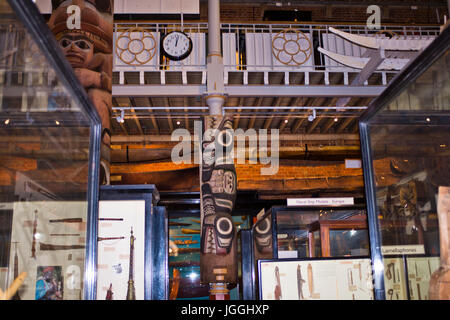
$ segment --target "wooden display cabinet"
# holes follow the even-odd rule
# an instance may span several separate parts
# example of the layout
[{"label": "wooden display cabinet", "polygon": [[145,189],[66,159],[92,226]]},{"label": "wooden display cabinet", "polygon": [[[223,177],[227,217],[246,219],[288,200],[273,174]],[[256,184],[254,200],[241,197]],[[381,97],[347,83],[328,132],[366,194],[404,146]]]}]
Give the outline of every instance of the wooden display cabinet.
[{"label": "wooden display cabinet", "polygon": [[318,257],[317,253],[315,249],[318,240],[314,237],[314,233],[318,231],[320,235],[320,240],[321,257],[332,257],[331,251],[330,234],[333,230],[367,230],[367,220],[366,216],[359,216],[353,219],[345,220],[321,220],[311,223],[308,227],[309,249],[309,253],[310,257]]}]

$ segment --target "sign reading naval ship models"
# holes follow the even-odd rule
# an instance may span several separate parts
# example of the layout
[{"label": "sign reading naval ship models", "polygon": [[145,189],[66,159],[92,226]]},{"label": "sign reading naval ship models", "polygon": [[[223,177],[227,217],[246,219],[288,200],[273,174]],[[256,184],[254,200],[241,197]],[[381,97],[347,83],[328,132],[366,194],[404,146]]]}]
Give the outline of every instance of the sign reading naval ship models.
[{"label": "sign reading naval ship models", "polygon": [[352,197],[344,197],[340,198],[307,198],[287,199],[287,205],[290,206],[340,206],[353,205],[354,203],[354,198]]}]

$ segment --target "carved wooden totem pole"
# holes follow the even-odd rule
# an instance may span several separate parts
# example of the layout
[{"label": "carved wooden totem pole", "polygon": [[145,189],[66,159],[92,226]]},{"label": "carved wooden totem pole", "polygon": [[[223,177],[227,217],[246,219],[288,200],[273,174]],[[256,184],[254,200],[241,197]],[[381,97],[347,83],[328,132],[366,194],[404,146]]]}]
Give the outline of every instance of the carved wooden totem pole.
[{"label": "carved wooden totem pole", "polygon": [[269,259],[273,258],[272,232],[272,227],[271,214],[265,214],[265,210],[263,208],[260,213],[258,213],[257,217],[257,221],[254,226],[253,230],[254,240],[255,266],[257,269],[257,261],[261,259]]},{"label": "carved wooden totem pole", "polygon": [[230,144],[234,144],[234,139],[232,131],[232,123],[228,117],[210,116],[206,120],[205,133],[202,145],[203,152],[201,172],[201,212],[202,216],[201,247],[201,278],[203,283],[233,283],[237,281],[236,250],[236,231],[231,216],[236,197],[236,173],[230,147]]},{"label": "carved wooden totem pole", "polygon": [[205,131],[201,146],[202,161],[200,169],[201,223],[201,259],[200,263],[201,283],[210,284],[210,300],[224,300],[229,298],[227,284],[237,282],[237,256],[236,229],[232,220],[231,215],[235,202],[237,187],[236,171],[234,165],[234,139],[232,119],[223,114],[223,105],[225,101],[224,90],[224,67],[221,53],[220,36],[220,9],[219,0],[208,0],[208,30],[207,91],[206,102],[209,108],[209,116],[205,117]]},{"label": "carved wooden totem pole", "polygon": [[112,106],[112,70],[113,58],[112,54],[113,42],[113,0],[52,0],[52,14],[49,20],[48,24],[60,45],[67,59],[73,68],[81,84],[86,90],[101,119],[102,129],[101,163],[102,167],[100,179],[102,183],[109,184],[110,142],[110,121]]}]

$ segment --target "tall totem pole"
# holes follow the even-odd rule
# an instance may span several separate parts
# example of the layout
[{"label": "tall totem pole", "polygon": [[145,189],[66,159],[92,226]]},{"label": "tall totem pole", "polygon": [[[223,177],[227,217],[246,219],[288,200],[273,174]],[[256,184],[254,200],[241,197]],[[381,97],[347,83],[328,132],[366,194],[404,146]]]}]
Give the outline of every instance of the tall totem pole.
[{"label": "tall totem pole", "polygon": [[232,121],[230,117],[224,116],[223,109],[225,98],[224,94],[223,61],[221,54],[220,37],[220,11],[219,0],[208,0],[208,26],[207,91],[206,102],[209,107],[209,115],[205,119],[205,133],[201,144],[202,152],[202,163],[200,171],[201,221],[201,282],[210,285],[210,298],[218,300],[227,299],[228,295],[227,283],[237,283],[237,256],[236,231],[231,216],[236,197],[237,183],[233,152],[234,140]]},{"label": "tall totem pole", "polygon": [[109,184],[110,144],[111,133],[110,128],[110,122],[112,106],[112,73],[113,57],[112,53],[113,43],[113,0],[52,0],[52,13],[48,23],[81,84],[86,90],[101,119],[102,127],[101,161],[102,167],[100,180],[104,184]]}]

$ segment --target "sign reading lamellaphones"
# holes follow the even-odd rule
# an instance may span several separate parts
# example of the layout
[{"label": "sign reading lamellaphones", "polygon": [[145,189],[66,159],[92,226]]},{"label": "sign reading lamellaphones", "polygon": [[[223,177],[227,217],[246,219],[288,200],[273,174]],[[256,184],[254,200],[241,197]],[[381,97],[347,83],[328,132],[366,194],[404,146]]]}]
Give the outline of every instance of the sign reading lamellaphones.
[{"label": "sign reading lamellaphones", "polygon": [[287,199],[287,205],[290,206],[341,206],[354,205],[354,198],[352,197],[343,197],[341,198],[301,198]]},{"label": "sign reading lamellaphones", "polygon": [[384,256],[391,255],[410,255],[425,254],[425,250],[424,245],[394,245],[390,246],[383,246],[381,247],[382,253]]}]

